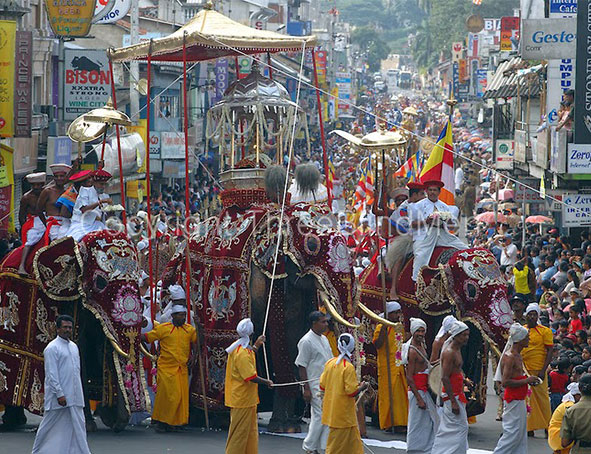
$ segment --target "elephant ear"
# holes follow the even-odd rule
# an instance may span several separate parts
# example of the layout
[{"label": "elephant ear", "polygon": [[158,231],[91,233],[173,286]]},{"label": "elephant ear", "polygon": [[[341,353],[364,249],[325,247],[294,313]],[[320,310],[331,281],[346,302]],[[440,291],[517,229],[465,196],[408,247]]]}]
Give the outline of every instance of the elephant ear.
[{"label": "elephant ear", "polygon": [[36,253],[33,263],[33,269],[36,280],[40,288],[50,299],[58,301],[72,301],[76,300],[82,296],[82,284],[81,279],[83,267],[79,249],[77,244],[72,237],[67,237],[54,241],[47,246],[42,248]]}]

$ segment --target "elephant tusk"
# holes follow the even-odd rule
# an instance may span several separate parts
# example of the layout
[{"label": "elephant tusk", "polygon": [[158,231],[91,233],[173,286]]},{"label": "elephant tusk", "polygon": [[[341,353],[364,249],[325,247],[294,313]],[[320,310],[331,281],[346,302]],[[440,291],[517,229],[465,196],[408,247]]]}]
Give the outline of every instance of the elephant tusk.
[{"label": "elephant tusk", "polygon": [[109,340],[113,348],[119,355],[125,357],[123,358],[127,359],[129,358],[129,354],[123,351],[123,350],[118,344],[115,340],[109,337]]},{"label": "elephant tusk", "polygon": [[358,307],[364,315],[373,320],[374,322],[392,327],[397,327],[402,324],[398,322],[392,322],[384,318],[383,318],[376,314],[371,310],[360,302],[359,301]]},{"label": "elephant tusk", "polygon": [[153,362],[155,362],[157,360],[157,356],[150,353],[141,342],[140,344],[140,350],[144,356],[145,356],[151,360]]},{"label": "elephant tusk", "polygon": [[333,318],[340,324],[352,329],[358,329],[360,325],[356,325],[349,322],[337,312],[336,308],[330,303],[328,298],[324,295],[322,295],[321,298],[322,301],[327,310]]}]

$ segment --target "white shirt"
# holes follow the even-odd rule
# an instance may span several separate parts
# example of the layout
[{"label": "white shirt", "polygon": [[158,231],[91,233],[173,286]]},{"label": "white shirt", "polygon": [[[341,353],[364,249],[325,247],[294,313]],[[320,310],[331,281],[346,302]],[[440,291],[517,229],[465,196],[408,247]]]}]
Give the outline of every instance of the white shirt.
[{"label": "white shirt", "polygon": [[464,173],[462,168],[458,167],[455,172],[455,189],[460,191],[462,183],[464,179]]},{"label": "white shirt", "polygon": [[99,195],[93,185],[89,187],[81,187],[79,191],[73,211],[71,222],[74,223],[82,223],[84,227],[91,227],[96,220],[101,221],[103,213],[99,207],[82,213],[81,209],[104,199],[108,198],[108,195],[103,193]]},{"label": "white shirt", "polygon": [[518,251],[516,245],[512,243],[502,248],[500,265],[513,266],[517,261]]},{"label": "white shirt", "polygon": [[74,342],[64,339],[58,336],[48,344],[44,351],[44,367],[45,371],[44,392],[44,411],[60,409],[65,407],[60,406],[57,400],[58,397],[66,397],[67,407],[77,406],[84,407],[84,401],[80,371],[80,359],[78,347]]},{"label": "white shirt", "polygon": [[[416,230],[411,227],[411,221],[410,214],[412,202],[405,200],[392,214],[390,217],[391,222],[401,227],[400,233],[404,233],[413,234]],[[406,230],[406,232],[403,232],[402,229]]]},{"label": "white shirt", "polygon": [[[327,361],[334,357],[328,340],[325,336],[316,334],[311,329],[298,341],[298,354],[294,364],[305,368],[309,380],[319,378],[323,371]],[[316,380],[309,383],[311,387],[318,387],[320,382]]]},{"label": "white shirt", "polygon": [[[409,214],[412,221],[425,221],[434,211],[443,212],[447,212],[451,214],[451,216],[457,220],[458,212],[458,208],[454,206],[450,206],[439,200],[432,202],[427,198],[426,198],[409,205]],[[417,228],[413,230],[413,239],[418,240],[424,239],[427,234],[428,227],[425,223],[421,223]]]}]

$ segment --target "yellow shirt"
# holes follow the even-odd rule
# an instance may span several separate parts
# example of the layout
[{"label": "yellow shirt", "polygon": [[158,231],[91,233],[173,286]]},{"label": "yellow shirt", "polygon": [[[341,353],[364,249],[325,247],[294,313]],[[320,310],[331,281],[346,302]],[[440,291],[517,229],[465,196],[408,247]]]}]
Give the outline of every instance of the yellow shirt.
[{"label": "yellow shirt", "polygon": [[551,418],[548,429],[548,445],[555,453],[566,454],[570,453],[570,446],[566,448],[562,448],[560,434],[563,418],[567,408],[575,404],[574,402],[566,401],[568,402],[561,403],[555,410]]},{"label": "yellow shirt", "polygon": [[171,322],[156,325],[150,332],[146,333],[146,337],[149,342],[153,342],[158,339],[160,343],[160,352],[157,363],[159,370],[163,370],[169,374],[186,371],[191,349],[191,343],[197,342],[197,333],[195,328],[191,325],[186,323],[179,327],[174,326]]},{"label": "yellow shirt", "polygon": [[225,406],[232,408],[247,408],[257,406],[259,402],[258,391],[258,385],[251,381],[257,377],[255,352],[250,349],[239,346],[228,355],[225,378]]},{"label": "yellow shirt", "polygon": [[513,268],[513,272],[515,279],[515,292],[523,294],[529,294],[530,290],[528,284],[528,276],[529,270],[528,266],[524,266],[523,270],[519,271],[516,267]]},{"label": "yellow shirt", "polygon": [[323,372],[320,378],[320,388],[325,392],[323,401],[322,420],[322,424],[334,428],[342,428],[357,427],[357,422],[355,399],[355,395],[359,386],[354,366],[345,357],[339,364],[335,364],[338,358],[332,358],[326,364]]},{"label": "yellow shirt", "polygon": [[541,325],[538,325],[533,328],[529,328],[529,345],[521,351],[522,356],[526,369],[531,372],[539,371],[543,368],[547,354],[545,348],[553,346],[553,335],[551,329]]}]

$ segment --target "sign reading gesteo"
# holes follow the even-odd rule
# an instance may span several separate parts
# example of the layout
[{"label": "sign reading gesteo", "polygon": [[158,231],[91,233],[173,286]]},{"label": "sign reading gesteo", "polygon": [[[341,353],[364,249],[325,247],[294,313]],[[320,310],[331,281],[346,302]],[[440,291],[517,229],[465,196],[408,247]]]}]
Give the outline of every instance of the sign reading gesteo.
[{"label": "sign reading gesteo", "polygon": [[110,74],[108,68],[108,59],[105,50],[74,49],[65,49],[64,99],[64,120],[72,120],[92,109],[103,107],[107,102],[111,92],[110,81]]},{"label": "sign reading gesteo", "polygon": [[85,36],[89,33],[95,11],[96,0],[46,0],[45,3],[48,18],[51,28],[55,35],[65,37],[80,37]]},{"label": "sign reading gesteo", "polygon": [[575,56],[576,50],[576,19],[572,18],[554,19],[531,19],[522,21],[521,44],[521,54],[523,59],[561,59]]}]

